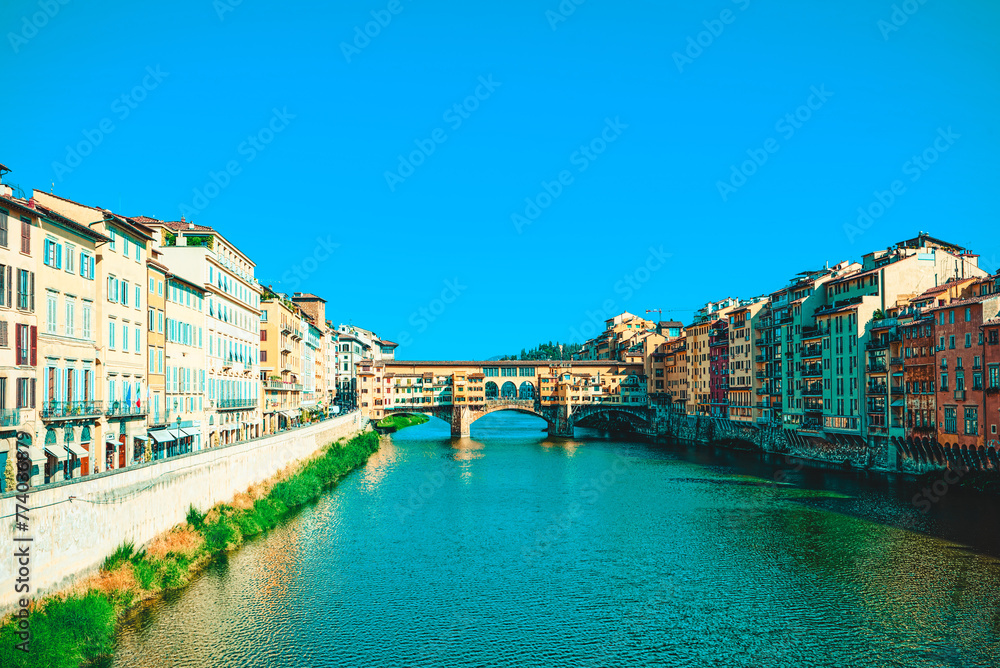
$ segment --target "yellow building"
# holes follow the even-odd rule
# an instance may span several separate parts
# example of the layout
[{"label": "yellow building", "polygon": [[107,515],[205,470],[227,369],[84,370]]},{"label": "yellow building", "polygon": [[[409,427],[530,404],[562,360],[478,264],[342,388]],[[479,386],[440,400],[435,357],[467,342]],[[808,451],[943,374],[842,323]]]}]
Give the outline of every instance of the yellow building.
[{"label": "yellow building", "polygon": [[260,303],[261,317],[260,342],[260,365],[264,394],[264,429],[267,434],[296,425],[301,418],[301,403],[304,384],[301,375],[304,334],[302,324],[304,319],[300,308],[285,296],[265,290]]},{"label": "yellow building", "polygon": [[99,247],[109,242],[109,238],[79,222],[36,203],[35,207],[44,214],[39,220],[40,225],[32,239],[32,253],[37,259],[37,278],[31,292],[40,312],[37,347],[37,358],[39,383],[39,418],[35,428],[36,439],[44,448],[47,459],[42,481],[49,482],[106,470],[108,461],[103,445],[102,428],[105,408],[99,399],[101,351],[96,343],[100,335],[98,311],[103,292],[96,278],[96,255]]}]

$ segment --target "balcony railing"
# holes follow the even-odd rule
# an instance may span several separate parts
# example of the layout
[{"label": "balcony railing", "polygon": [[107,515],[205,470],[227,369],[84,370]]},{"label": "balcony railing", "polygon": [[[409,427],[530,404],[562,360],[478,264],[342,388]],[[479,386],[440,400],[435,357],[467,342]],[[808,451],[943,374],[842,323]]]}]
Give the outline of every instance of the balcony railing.
[{"label": "balcony railing", "polygon": [[105,416],[140,416],[148,414],[149,411],[148,406],[144,405],[138,408],[133,402],[113,401],[106,409]]},{"label": "balcony railing", "polygon": [[255,408],[257,405],[257,400],[251,399],[224,399],[218,401],[217,408],[222,409],[236,409]]},{"label": "balcony railing", "polygon": [[823,371],[821,365],[810,365],[802,368],[801,373],[802,377],[814,377],[821,376]]},{"label": "balcony railing", "polygon": [[868,372],[879,373],[887,371],[887,366],[883,363],[873,363],[866,366]]},{"label": "balcony railing", "polygon": [[820,328],[814,327],[806,327],[801,329],[801,338],[813,338],[821,336]]},{"label": "balcony railing", "polygon": [[0,426],[7,427],[18,426],[20,423],[20,409],[0,409]]},{"label": "balcony railing", "polygon": [[766,360],[766,356],[762,354],[760,354],[755,357],[756,362],[765,362]]},{"label": "balcony railing", "polygon": [[93,417],[98,417],[103,413],[102,406],[102,402],[96,401],[50,401],[42,405],[41,410],[41,419],[67,419]]},{"label": "balcony railing", "polygon": [[803,357],[817,357],[822,356],[822,346],[802,346],[800,355]]},{"label": "balcony railing", "polygon": [[822,396],[823,392],[823,388],[821,386],[817,387],[809,387],[803,388],[802,392],[802,396]]},{"label": "balcony railing", "polygon": [[866,392],[869,394],[876,394],[883,395],[887,394],[887,386],[883,384],[878,385],[868,385],[866,388]]},{"label": "balcony railing", "polygon": [[966,390],[962,389],[963,390],[956,389],[954,392],[954,399],[957,401],[965,401],[966,397]]}]

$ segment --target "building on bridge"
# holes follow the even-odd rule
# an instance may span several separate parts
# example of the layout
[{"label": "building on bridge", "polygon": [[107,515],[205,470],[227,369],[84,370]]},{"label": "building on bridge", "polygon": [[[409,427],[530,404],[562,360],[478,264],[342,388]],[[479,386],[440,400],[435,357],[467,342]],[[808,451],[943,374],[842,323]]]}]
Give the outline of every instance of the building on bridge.
[{"label": "building on bridge", "polygon": [[614,361],[577,361],[423,362],[381,361],[367,360],[359,364],[359,399],[362,413],[375,421],[390,412],[411,412],[428,413],[449,421],[454,435],[467,436],[472,422],[486,414],[500,410],[514,410],[535,415],[545,420],[551,432],[562,435],[570,434],[578,420],[599,420],[599,416],[626,416],[632,420],[639,420],[648,428],[648,404],[647,379],[643,364],[626,364]]}]

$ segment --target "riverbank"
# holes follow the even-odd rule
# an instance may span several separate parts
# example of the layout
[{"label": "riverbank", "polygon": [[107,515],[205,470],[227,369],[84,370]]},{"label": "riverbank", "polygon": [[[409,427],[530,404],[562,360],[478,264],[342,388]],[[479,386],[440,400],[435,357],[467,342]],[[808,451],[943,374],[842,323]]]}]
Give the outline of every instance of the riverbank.
[{"label": "riverbank", "polygon": [[[9,615],[0,626],[0,664],[6,668],[75,668],[82,663],[112,653],[115,625],[118,619],[138,603],[183,586],[219,554],[237,547],[247,538],[273,528],[292,511],[317,497],[364,463],[379,448],[379,436],[368,430],[348,440],[330,444],[306,461],[291,465],[265,481],[252,486],[227,503],[214,505],[206,514],[190,507],[186,522],[158,536],[143,550],[127,542],[106,558],[99,572],[64,591],[34,602],[26,621]],[[27,653],[14,648],[20,641],[18,627],[23,620],[32,634]]]},{"label": "riverbank", "polygon": [[421,414],[413,415],[398,415],[387,416],[373,426],[380,433],[390,434],[410,426],[423,424],[429,421],[429,417]]}]

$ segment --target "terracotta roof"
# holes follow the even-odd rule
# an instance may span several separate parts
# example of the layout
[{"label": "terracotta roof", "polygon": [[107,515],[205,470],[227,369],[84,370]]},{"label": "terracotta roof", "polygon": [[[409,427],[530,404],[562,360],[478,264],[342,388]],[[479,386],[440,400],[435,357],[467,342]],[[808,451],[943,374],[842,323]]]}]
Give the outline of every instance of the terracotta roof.
[{"label": "terracotta roof", "polygon": [[53,221],[71,229],[98,242],[107,242],[111,239],[100,232],[67,217],[36,202],[35,207],[37,211],[42,213],[46,217]]},{"label": "terracotta roof", "polygon": [[996,294],[990,294],[988,295],[982,295],[966,299],[959,300],[955,300],[947,304],[929,309],[927,312],[931,312],[973,304],[979,303],[994,298],[1000,299],[1000,295]]},{"label": "terracotta roof", "polygon": [[984,326],[1000,326],[1000,316],[991,319],[985,322],[984,321]]},{"label": "terracotta roof", "polygon": [[880,271],[881,267],[865,271],[861,271],[846,275],[845,276],[828,282],[827,285],[833,285],[868,276],[876,273]]},{"label": "terracotta roof", "polygon": [[161,224],[169,229],[176,231],[182,231],[186,230],[197,231],[203,231],[217,233],[213,228],[199,225],[188,222],[174,221],[160,221]]},{"label": "terracotta roof", "polygon": [[310,293],[297,293],[292,296],[293,301],[297,299],[313,300],[326,301],[320,297],[314,294]]}]

